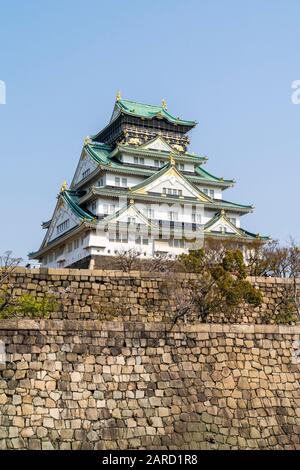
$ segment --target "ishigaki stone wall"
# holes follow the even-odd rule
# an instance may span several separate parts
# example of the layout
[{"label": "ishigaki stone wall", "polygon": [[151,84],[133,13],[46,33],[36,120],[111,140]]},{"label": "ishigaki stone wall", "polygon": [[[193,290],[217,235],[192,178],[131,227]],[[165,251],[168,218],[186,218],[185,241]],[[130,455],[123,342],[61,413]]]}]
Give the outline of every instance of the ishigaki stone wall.
[{"label": "ishigaki stone wall", "polygon": [[[81,319],[118,320],[121,316],[124,321],[166,321],[172,322],[177,300],[172,297],[172,292],[185,292],[191,280],[195,279],[194,274],[172,273],[165,274],[134,271],[129,274],[120,271],[73,269],[32,269],[18,268],[12,276],[12,281],[14,285],[14,294],[18,296],[27,293],[40,297],[50,292],[54,292],[60,296],[60,301],[63,305],[59,310],[51,314],[51,318],[64,319]],[[256,308],[246,305],[239,309],[238,313],[229,317],[225,317],[222,312],[209,317],[208,321],[214,323],[254,323],[261,324],[274,322],[274,314],[276,303],[281,296],[288,281],[278,278],[258,278],[248,278],[263,293],[263,302],[261,306]]]},{"label": "ishigaki stone wall", "polygon": [[[2,354],[0,368],[0,449],[258,449],[300,449],[300,366],[298,362],[300,326],[221,324],[176,325],[171,330],[167,324],[156,322],[103,322],[95,320],[0,320],[0,337],[6,357]],[[69,281],[89,284],[94,282],[82,279]],[[59,274],[58,282],[64,281]],[[90,284],[85,288],[90,292]]]}]

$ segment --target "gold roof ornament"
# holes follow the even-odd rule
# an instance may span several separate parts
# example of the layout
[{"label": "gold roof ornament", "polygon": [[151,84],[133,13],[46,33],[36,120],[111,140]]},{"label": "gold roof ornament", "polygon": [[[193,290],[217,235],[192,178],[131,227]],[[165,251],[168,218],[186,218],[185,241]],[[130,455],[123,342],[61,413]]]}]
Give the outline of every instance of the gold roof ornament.
[{"label": "gold roof ornament", "polygon": [[171,153],[169,159],[170,157],[170,163],[171,165],[175,165],[175,159]]},{"label": "gold roof ornament", "polygon": [[116,101],[120,101],[121,99],[121,94],[120,90],[119,90],[116,95]]},{"label": "gold roof ornament", "polygon": [[61,190],[59,191],[63,192],[67,189],[68,185],[67,187],[67,183],[65,179],[61,186]]},{"label": "gold roof ornament", "polygon": [[132,205],[134,204],[134,199],[130,199],[129,204]]},{"label": "gold roof ornament", "polygon": [[162,99],[162,108],[165,110],[167,110],[167,104],[165,99]]},{"label": "gold roof ornament", "polygon": [[221,216],[225,216],[225,211],[223,208],[221,211]]},{"label": "gold roof ornament", "polygon": [[84,145],[87,145],[92,143],[92,141],[90,137],[91,136],[86,136],[84,140]]}]

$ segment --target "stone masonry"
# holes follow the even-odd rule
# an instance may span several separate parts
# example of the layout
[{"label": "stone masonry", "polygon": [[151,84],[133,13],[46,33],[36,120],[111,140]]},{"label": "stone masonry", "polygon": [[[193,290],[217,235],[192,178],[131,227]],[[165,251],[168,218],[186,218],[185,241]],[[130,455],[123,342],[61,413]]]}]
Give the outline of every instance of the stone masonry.
[{"label": "stone masonry", "polygon": [[195,325],[178,325],[171,329],[165,324],[157,322],[127,322],[121,321],[103,322],[95,320],[38,320],[21,319],[0,321],[0,340],[5,347],[6,361],[0,364],[0,449],[266,449],[300,449],[300,395],[299,391],[300,367],[298,358],[300,326],[199,324]]},{"label": "stone masonry", "polygon": [[[129,274],[119,271],[71,269],[32,269],[18,268],[13,275],[14,292],[16,296],[24,294],[29,292],[35,296],[42,296],[46,293],[53,292],[61,297],[63,308],[51,314],[51,318],[64,319],[80,319],[117,320],[121,317],[125,321],[158,321],[171,322],[174,317],[174,307],[176,302],[170,294],[170,283],[173,283],[178,291],[185,291],[190,281],[195,279],[194,274],[172,273],[165,274],[134,271]],[[249,278],[254,285],[261,290],[263,297],[263,302],[261,306],[256,308],[244,305],[237,314],[228,319],[221,312],[208,318],[209,323],[255,323],[260,324],[273,322],[273,316],[276,303],[289,281],[278,278]]]}]

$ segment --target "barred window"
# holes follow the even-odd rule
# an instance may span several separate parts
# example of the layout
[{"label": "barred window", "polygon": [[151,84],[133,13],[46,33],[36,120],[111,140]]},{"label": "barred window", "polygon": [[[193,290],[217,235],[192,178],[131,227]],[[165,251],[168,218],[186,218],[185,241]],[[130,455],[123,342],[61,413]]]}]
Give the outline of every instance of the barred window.
[{"label": "barred window", "polygon": [[82,177],[82,178],[86,178],[90,173],[90,168],[86,169],[84,172],[83,170]]},{"label": "barred window", "polygon": [[67,219],[67,220],[61,223],[57,226],[57,234],[59,234],[63,232],[69,228],[69,219]]}]

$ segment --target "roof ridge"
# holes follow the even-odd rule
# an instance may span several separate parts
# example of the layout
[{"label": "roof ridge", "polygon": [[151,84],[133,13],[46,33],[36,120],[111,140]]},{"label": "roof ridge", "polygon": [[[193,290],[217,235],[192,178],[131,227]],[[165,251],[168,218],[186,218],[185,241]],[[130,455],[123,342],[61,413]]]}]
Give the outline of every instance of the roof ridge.
[{"label": "roof ridge", "polygon": [[138,101],[135,101],[126,99],[122,99],[118,102],[121,103],[125,101],[129,103],[136,104],[144,106],[153,107],[155,107],[163,109],[162,105],[156,105],[147,103],[143,103]]}]

